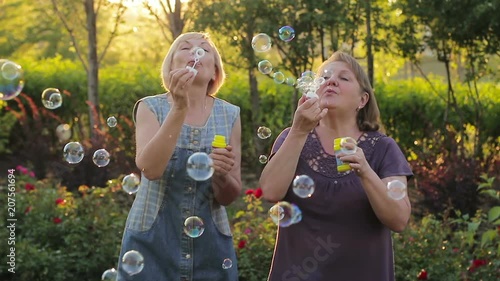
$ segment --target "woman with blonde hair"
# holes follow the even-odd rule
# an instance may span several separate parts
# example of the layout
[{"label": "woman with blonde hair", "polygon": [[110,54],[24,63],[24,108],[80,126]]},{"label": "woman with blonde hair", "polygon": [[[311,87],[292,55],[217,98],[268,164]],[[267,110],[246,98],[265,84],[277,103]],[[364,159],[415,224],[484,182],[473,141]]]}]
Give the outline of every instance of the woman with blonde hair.
[{"label": "woman with blonde hair", "polygon": [[[171,280],[223,280],[232,281],[238,279],[236,258],[225,206],[233,202],[241,193],[241,128],[239,108],[215,96],[224,81],[225,75],[220,54],[206,33],[191,32],[180,35],[171,46],[162,64],[162,79],[167,93],[146,97],[139,100],[134,107],[134,118],[136,126],[136,165],[142,172],[140,186],[126,222],[118,268],[119,280],[164,281]],[[213,161],[214,174],[209,179],[194,179],[187,173],[187,159],[196,152],[205,152]],[[144,268],[137,272],[131,271],[123,257],[128,252],[133,250],[141,253],[144,259]],[[191,233],[183,227],[187,218],[193,218],[198,225],[197,233]],[[215,135],[225,136],[227,146],[219,148],[211,147]]]}]

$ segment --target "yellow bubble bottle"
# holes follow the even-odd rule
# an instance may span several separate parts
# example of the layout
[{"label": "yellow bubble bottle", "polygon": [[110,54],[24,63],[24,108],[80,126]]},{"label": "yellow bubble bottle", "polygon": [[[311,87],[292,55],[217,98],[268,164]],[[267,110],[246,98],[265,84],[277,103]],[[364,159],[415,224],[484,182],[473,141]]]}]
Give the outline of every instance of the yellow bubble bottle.
[{"label": "yellow bubble bottle", "polygon": [[[336,156],[337,167],[337,171],[340,172],[345,172],[351,170],[351,168],[348,163],[345,163],[337,157]],[[342,151],[341,143],[344,138],[338,138],[334,139],[334,151],[335,155],[336,155]]]}]

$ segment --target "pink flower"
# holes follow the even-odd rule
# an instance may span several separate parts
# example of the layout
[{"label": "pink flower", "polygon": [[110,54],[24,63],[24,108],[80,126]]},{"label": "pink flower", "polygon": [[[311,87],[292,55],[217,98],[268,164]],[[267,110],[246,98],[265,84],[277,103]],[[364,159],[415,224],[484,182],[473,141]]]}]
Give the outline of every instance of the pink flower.
[{"label": "pink flower", "polygon": [[16,165],[16,170],[18,170],[23,174],[28,174],[29,170],[28,172],[28,169],[20,165],[18,165],[17,167]]},{"label": "pink flower", "polygon": [[428,280],[428,276],[427,276],[428,274],[426,270],[424,269],[422,269],[417,276],[417,279],[420,280]]},{"label": "pink flower", "polygon": [[246,228],[244,232],[244,233],[248,235],[249,234],[253,231],[249,228]]},{"label": "pink flower", "polygon": [[257,199],[261,197],[262,197],[262,195],[263,193],[261,188],[260,187],[256,189],[254,193],[254,195]]},{"label": "pink flower", "polygon": [[25,185],[25,189],[26,191],[30,191],[35,190],[35,186],[34,185],[30,183],[26,183]]},{"label": "pink flower", "polygon": [[58,217],[54,217],[56,218],[53,218],[53,223],[56,224],[60,224],[62,221],[62,219]]},{"label": "pink flower", "polygon": [[33,171],[29,171],[28,175],[33,178],[35,178],[35,173]]}]

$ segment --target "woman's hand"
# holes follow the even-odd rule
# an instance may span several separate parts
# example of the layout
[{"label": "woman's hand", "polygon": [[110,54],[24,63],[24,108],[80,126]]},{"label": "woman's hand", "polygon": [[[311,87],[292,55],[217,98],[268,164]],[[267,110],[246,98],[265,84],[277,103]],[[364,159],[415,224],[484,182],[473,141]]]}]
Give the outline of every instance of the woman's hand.
[{"label": "woman's hand", "polygon": [[181,68],[173,70],[169,73],[169,89],[173,100],[174,108],[179,109],[187,109],[189,102],[188,96],[187,94],[190,87],[194,79],[194,73],[190,71],[186,68]]},{"label": "woman's hand", "polygon": [[232,169],[235,163],[235,155],[232,151],[233,147],[227,144],[226,148],[214,148],[210,156],[213,161],[214,169],[214,175],[221,176],[226,176]]},{"label": "woman's hand", "polygon": [[364,174],[368,171],[372,169],[367,161],[363,151],[361,148],[357,147],[355,143],[347,142],[341,145],[349,151],[356,151],[348,154],[343,152],[339,153],[337,157],[343,162],[348,163],[352,169],[358,176],[362,176]]},{"label": "woman's hand", "polygon": [[300,132],[307,134],[313,129],[317,126],[318,122],[325,116],[328,110],[327,108],[321,109],[318,98],[314,97],[309,99],[305,96],[302,96],[299,100],[298,106],[294,116],[292,127],[291,129],[295,131]]}]

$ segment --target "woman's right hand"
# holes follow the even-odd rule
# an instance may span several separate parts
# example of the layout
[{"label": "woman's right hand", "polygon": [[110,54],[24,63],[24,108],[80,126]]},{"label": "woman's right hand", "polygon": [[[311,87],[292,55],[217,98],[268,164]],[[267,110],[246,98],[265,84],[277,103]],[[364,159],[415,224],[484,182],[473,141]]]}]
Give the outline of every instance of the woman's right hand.
[{"label": "woman's right hand", "polygon": [[306,96],[302,96],[299,100],[297,109],[294,115],[293,123],[291,129],[297,132],[301,132],[307,134],[313,129],[317,126],[318,122],[325,116],[328,110],[327,108],[322,109],[320,108],[319,99],[315,97],[311,98],[307,98]]},{"label": "woman's right hand", "polygon": [[190,86],[191,86],[195,76],[193,72],[190,71],[186,68],[173,69],[169,74],[169,89],[173,100],[174,108],[179,109],[188,109],[189,99],[188,94]]}]

